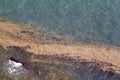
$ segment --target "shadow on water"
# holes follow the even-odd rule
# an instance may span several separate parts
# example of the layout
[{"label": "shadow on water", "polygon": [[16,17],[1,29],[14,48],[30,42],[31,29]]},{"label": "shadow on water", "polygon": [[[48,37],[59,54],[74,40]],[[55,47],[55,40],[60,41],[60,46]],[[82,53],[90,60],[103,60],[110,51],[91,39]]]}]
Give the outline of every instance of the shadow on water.
[{"label": "shadow on water", "polygon": [[115,71],[113,69],[109,70],[105,70],[105,71],[100,68],[103,67],[111,67],[114,65],[107,63],[103,62],[94,60],[93,61],[89,61],[84,59],[78,58],[80,59],[74,59],[65,55],[35,55],[32,53],[28,52],[22,48],[17,46],[9,46],[5,53],[8,55],[6,56],[7,60],[9,60],[21,63],[23,68],[29,71],[30,72],[25,74],[33,74],[31,75],[37,79],[35,80],[119,80],[120,78],[120,74],[115,73]]}]

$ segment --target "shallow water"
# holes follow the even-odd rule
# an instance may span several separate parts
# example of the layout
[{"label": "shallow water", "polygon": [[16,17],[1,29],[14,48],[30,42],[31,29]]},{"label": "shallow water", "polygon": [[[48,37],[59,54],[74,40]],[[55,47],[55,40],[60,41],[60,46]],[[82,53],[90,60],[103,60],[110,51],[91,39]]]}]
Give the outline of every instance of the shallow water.
[{"label": "shallow water", "polygon": [[51,31],[56,32],[63,35],[70,35],[74,37],[75,39],[75,41],[90,42],[99,42],[107,44],[111,44],[115,45],[120,46],[120,26],[119,28],[120,24],[120,0],[94,0],[69,0],[11,0],[13,1],[5,0],[0,0],[0,17],[4,17],[14,21],[18,21],[24,23],[31,22],[36,25],[40,25],[41,27],[47,31]]},{"label": "shallow water", "polygon": [[[101,67],[110,68],[108,67],[113,67],[114,65],[104,62],[98,61],[89,61],[84,59],[78,58],[80,59],[73,59],[73,58],[61,55],[62,56],[54,55],[35,55],[30,53],[26,51],[24,51],[20,48],[17,48],[17,52],[18,50],[19,49],[22,51],[19,51],[18,55],[16,55],[16,50],[14,55],[13,50],[11,56],[8,57],[9,59],[5,61],[3,67],[5,72],[11,75],[18,76],[16,77],[21,76],[19,77],[23,76],[28,73],[28,74],[32,74],[31,77],[35,77],[36,79],[34,80],[58,80],[56,79],[63,80],[119,80],[120,78],[120,74],[114,73],[116,72],[112,69],[107,71],[108,70],[103,71],[101,68]],[[30,58],[30,56],[34,56],[35,59],[37,59],[37,61],[31,62],[28,61]],[[23,58],[22,54],[24,54],[28,55],[23,57],[25,58]],[[24,60],[24,59],[28,59],[28,60]],[[10,54],[10,51],[9,52]],[[20,53],[21,52],[23,53]]]}]

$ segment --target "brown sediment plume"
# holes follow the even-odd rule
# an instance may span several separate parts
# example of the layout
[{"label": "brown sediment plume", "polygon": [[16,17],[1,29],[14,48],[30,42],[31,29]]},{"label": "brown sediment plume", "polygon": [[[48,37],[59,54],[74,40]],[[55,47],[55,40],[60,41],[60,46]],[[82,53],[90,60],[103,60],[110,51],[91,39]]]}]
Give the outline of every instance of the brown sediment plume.
[{"label": "brown sediment plume", "polygon": [[[106,79],[107,80],[111,79],[112,80],[119,80],[120,78],[120,74],[115,71],[117,70],[112,67],[116,67],[115,66],[109,63],[104,62],[102,61],[94,60],[82,59],[84,58],[75,59],[71,57],[69,57],[65,55],[46,55],[42,54],[40,55],[36,55],[25,50],[20,47],[16,46],[11,46],[5,50],[5,54],[9,55],[6,58],[16,62],[22,63],[24,68],[28,70],[32,75],[37,77],[38,79],[43,79],[43,80],[47,77],[49,77],[49,79],[54,80],[58,79],[65,80],[73,80],[77,77],[79,79],[88,80],[95,80],[97,79],[102,80]],[[36,59],[34,60],[31,63],[31,59]]]},{"label": "brown sediment plume", "polygon": [[[0,42],[2,46],[3,46],[6,50],[8,46],[17,46],[33,54],[38,55],[50,55],[48,56],[57,55],[64,55],[68,57],[70,57],[76,59],[80,58],[90,60],[95,60],[109,63],[116,66],[112,66],[111,68],[115,70],[119,73],[120,65],[120,49],[119,47],[104,45],[86,44],[68,44],[67,45],[54,43],[53,44],[52,40],[48,39],[46,35],[41,31],[35,31],[38,29],[34,29],[29,26],[29,28],[27,25],[23,25],[18,23],[13,23],[9,21],[4,21],[6,22],[0,22]],[[36,61],[38,60],[31,58],[34,59],[30,61]],[[104,69],[106,70],[105,67]],[[68,40],[67,38],[66,40]],[[44,59],[43,61],[45,61]],[[49,63],[51,63],[50,61]],[[63,37],[62,38],[63,40]]]}]

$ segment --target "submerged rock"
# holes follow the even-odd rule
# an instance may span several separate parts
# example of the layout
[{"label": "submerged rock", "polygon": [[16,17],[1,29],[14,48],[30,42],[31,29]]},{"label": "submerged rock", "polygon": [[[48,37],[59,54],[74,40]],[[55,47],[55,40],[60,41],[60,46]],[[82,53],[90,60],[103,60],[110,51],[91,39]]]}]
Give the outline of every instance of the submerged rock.
[{"label": "submerged rock", "polygon": [[[6,62],[4,62],[4,68],[7,73],[14,75],[23,75],[29,72],[29,73],[33,75],[31,76],[37,78],[34,80],[120,80],[120,74],[116,73],[114,69],[115,68],[111,69],[113,68],[111,67],[115,67],[115,66],[109,63],[104,62],[96,60],[88,60],[80,58],[74,58],[63,55],[36,55],[33,53],[31,53],[19,47],[15,46],[12,47],[10,47],[6,53],[7,54],[8,54]],[[105,71],[104,69],[105,67]]]}]

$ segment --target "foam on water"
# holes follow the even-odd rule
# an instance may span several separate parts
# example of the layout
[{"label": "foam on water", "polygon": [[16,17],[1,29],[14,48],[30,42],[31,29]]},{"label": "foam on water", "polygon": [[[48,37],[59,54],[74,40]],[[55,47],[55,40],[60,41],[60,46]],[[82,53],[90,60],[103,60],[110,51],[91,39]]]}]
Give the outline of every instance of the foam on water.
[{"label": "foam on water", "polygon": [[14,75],[26,74],[28,72],[24,67],[23,69],[23,64],[21,63],[10,60],[8,60],[8,61],[4,63],[4,67],[7,73]]}]

